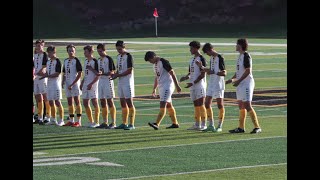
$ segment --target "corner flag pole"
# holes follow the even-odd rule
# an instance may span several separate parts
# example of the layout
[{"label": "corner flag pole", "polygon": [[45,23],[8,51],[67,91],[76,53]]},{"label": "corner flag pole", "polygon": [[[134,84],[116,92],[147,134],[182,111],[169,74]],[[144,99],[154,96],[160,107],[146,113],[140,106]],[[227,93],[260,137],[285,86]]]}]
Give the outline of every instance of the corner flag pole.
[{"label": "corner flag pole", "polygon": [[157,17],[155,17],[155,28],[156,38],[158,36],[157,31]]},{"label": "corner flag pole", "polygon": [[157,8],[155,8],[153,14],[153,15],[155,18],[155,28],[156,38],[158,36],[157,25],[157,19],[159,16],[158,15]]}]

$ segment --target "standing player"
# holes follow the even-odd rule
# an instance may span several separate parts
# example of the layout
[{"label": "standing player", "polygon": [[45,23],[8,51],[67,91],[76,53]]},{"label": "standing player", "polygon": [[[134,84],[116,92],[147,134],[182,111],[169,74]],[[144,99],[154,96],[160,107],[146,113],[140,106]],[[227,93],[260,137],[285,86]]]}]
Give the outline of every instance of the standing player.
[{"label": "standing player", "polygon": [[[103,120],[104,121],[100,126],[96,127],[99,128],[114,129],[116,125],[116,109],[114,104],[113,99],[115,96],[114,88],[114,84],[113,80],[110,80],[111,75],[114,74],[115,68],[114,62],[112,58],[106,54],[106,49],[104,44],[98,44],[97,47],[97,51],[100,56],[99,60],[98,58],[99,71],[101,71],[101,74],[98,85],[98,96],[100,100]],[[113,122],[108,125],[108,108],[110,108],[110,113],[112,121]]]},{"label": "standing player", "polygon": [[[207,89],[205,102],[205,106],[207,111],[208,121],[209,126],[208,127],[205,131],[213,131],[221,132],[225,114],[225,110],[223,102],[225,86],[224,76],[226,76],[225,64],[224,63],[224,58],[214,50],[213,46],[209,43],[207,43],[202,48],[203,52],[209,56],[210,56],[210,64],[208,68],[203,67],[201,63],[199,61],[200,68],[204,70],[210,77],[209,83]],[[215,130],[213,112],[211,105],[212,107],[212,99],[215,98],[217,102],[217,104],[219,111],[219,117],[218,115],[219,122],[217,128]]]},{"label": "standing player", "polygon": [[[64,126],[80,127],[81,125],[82,107],[80,101],[81,90],[80,89],[80,80],[82,73],[82,66],[79,59],[75,56],[76,51],[76,47],[71,44],[66,47],[66,49],[69,57],[68,58],[64,60],[63,69],[63,76],[62,87],[66,84],[66,88],[65,92],[67,99],[68,104],[69,120]],[[76,106],[77,121],[75,123],[74,118],[75,111],[74,109],[74,103]]]},{"label": "standing player", "polygon": [[[84,55],[86,59],[84,65],[84,77],[80,85],[80,90],[82,90],[82,94],[83,102],[89,122],[89,123],[88,127],[93,128],[98,127],[99,125],[99,121],[100,109],[99,107],[97,97],[98,99],[98,89],[99,75],[100,77],[98,66],[98,62],[93,56],[94,47],[90,45],[88,45],[84,47]],[[92,111],[90,105],[90,99],[95,109],[94,119],[92,116]]]},{"label": "standing player", "polygon": [[[43,51],[45,41],[40,39],[35,42],[35,47],[34,62],[35,72],[36,76],[34,80],[34,92],[35,98],[37,102],[38,115],[39,125],[43,125],[49,121],[47,119],[51,116],[49,103],[47,99],[47,80],[46,78],[40,79],[41,77],[45,76],[46,70],[46,66],[48,58],[46,52]],[[47,115],[43,121],[43,118],[44,104],[45,104]]]},{"label": "standing player", "polygon": [[[126,51],[124,42],[120,40],[118,40],[115,45],[118,52],[119,53],[117,57],[117,69],[116,73],[112,75],[112,80],[113,80],[119,77],[118,84],[118,96],[119,96],[122,109],[122,124],[116,127],[115,129],[118,129],[131,130],[135,129],[134,125],[135,119],[135,115],[136,111],[133,102],[133,98],[135,95],[134,82],[133,59],[132,55]],[[128,126],[128,117],[130,117],[130,123]]]},{"label": "standing player", "polygon": [[172,125],[166,128],[179,128],[179,125],[176,116],[176,112],[172,104],[172,100],[171,97],[174,91],[175,87],[176,87],[178,93],[180,93],[181,89],[178,83],[175,73],[172,68],[168,60],[158,57],[154,52],[150,51],[148,51],[145,55],[145,61],[148,61],[153,64],[154,71],[156,76],[155,77],[153,90],[152,94],[155,98],[156,94],[156,89],[159,85],[160,105],[160,111],[157,117],[157,119],[155,123],[149,123],[151,122],[147,123],[156,130],[158,130],[161,122],[166,113],[166,109],[167,107],[168,111],[170,117],[172,121]]},{"label": "standing player", "polygon": [[[47,94],[50,106],[51,106],[51,120],[45,125],[56,125],[60,126],[64,125],[64,119],[63,121],[64,114],[64,110],[62,105],[60,99],[62,99],[61,84],[61,80],[60,76],[61,72],[61,64],[60,60],[56,57],[56,48],[53,46],[48,46],[47,51],[49,59],[47,62],[46,69],[47,67],[47,72],[45,76],[41,78],[48,78],[47,83],[48,87]],[[58,108],[59,112],[60,119],[57,123],[56,116],[56,107]]]},{"label": "standing player", "polygon": [[252,59],[250,55],[247,51],[248,47],[248,43],[247,39],[238,39],[237,42],[236,49],[240,54],[238,60],[237,58],[237,63],[236,72],[232,78],[226,81],[226,84],[233,83],[233,86],[237,87],[236,92],[237,98],[239,105],[239,127],[228,132],[233,133],[245,133],[245,121],[247,112],[249,112],[251,118],[254,125],[254,129],[250,133],[260,133],[261,130],[256,113],[251,104],[255,82],[254,81],[252,73]]},{"label": "standing player", "polygon": [[[187,84],[186,88],[190,88],[190,95],[192,100],[194,104],[195,114],[195,124],[190,128],[187,130],[203,130],[207,129],[206,122],[207,116],[206,109],[204,105],[204,101],[206,94],[206,77],[205,72],[201,70],[197,64],[197,62],[201,62],[201,63],[204,67],[206,66],[206,62],[205,58],[201,55],[199,51],[200,47],[200,42],[196,41],[193,41],[189,43],[190,49],[191,54],[195,56],[190,60],[189,66],[189,70],[188,74],[180,79],[181,82],[185,80],[190,79],[190,83],[187,83]],[[201,120],[201,125],[200,123]]]}]

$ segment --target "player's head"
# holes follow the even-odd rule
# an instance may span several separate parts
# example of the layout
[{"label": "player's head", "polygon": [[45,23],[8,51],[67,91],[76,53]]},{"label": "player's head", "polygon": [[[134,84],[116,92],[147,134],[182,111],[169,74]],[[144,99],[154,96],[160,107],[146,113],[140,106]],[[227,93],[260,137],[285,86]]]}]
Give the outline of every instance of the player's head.
[{"label": "player's head", "polygon": [[97,45],[97,51],[100,56],[105,56],[105,52],[106,48],[105,49],[105,44],[101,44],[101,43]]},{"label": "player's head", "polygon": [[191,54],[195,54],[199,51],[200,47],[200,42],[196,41],[193,41],[189,43],[190,49]]},{"label": "player's head", "polygon": [[70,45],[67,45],[66,49],[69,56],[71,57],[75,56],[76,51],[76,47],[72,44],[68,44]]},{"label": "player's head", "polygon": [[152,51],[148,51],[147,53],[146,51],[145,58],[144,57],[145,61],[148,61],[153,64],[156,62],[156,54]]},{"label": "player's head", "polygon": [[123,54],[125,51],[125,44],[122,40],[118,40],[115,45],[117,50],[119,54]]},{"label": "player's head", "polygon": [[54,58],[56,53],[56,48],[55,47],[51,45],[52,46],[48,46],[47,49],[48,57],[50,58]]},{"label": "player's head", "polygon": [[35,50],[38,51],[43,51],[45,42],[43,41],[45,40],[39,39],[37,41],[36,39],[35,46]]},{"label": "player's head", "polygon": [[87,45],[83,48],[84,52],[84,56],[87,58],[92,57],[92,55],[94,51],[94,50],[93,46],[89,45]]},{"label": "player's head", "polygon": [[237,40],[236,51],[247,51],[248,49],[248,42],[246,38],[242,38]]},{"label": "player's head", "polygon": [[213,45],[209,43],[207,43],[203,46],[202,51],[209,56],[211,56],[212,53],[214,48],[213,49]]}]

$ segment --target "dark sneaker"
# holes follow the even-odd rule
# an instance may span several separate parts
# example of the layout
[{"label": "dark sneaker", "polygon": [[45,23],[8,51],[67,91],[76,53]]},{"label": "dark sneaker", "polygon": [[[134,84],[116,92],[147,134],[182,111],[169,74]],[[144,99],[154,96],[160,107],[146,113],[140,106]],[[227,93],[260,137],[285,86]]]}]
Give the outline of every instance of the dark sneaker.
[{"label": "dark sneaker", "polygon": [[43,121],[39,121],[39,125],[44,125],[48,122]]},{"label": "dark sneaker", "polygon": [[39,120],[38,119],[34,119],[36,120],[32,123],[35,124],[39,124]]},{"label": "dark sneaker", "polygon": [[166,127],[166,129],[177,128],[179,128],[179,124],[173,124],[170,126]]},{"label": "dark sneaker", "polygon": [[159,127],[156,123],[152,123],[148,122],[148,125],[153,128],[155,129],[153,130],[158,130],[159,128]]},{"label": "dark sneaker", "polygon": [[125,130],[134,130],[135,129],[134,125],[129,124],[126,128],[123,129]]},{"label": "dark sneaker", "polygon": [[230,133],[243,133],[246,131],[244,129],[240,128],[235,128],[237,129],[229,130]]},{"label": "dark sneaker", "polygon": [[120,126],[115,127],[115,129],[123,129],[128,127],[128,125],[122,124],[118,125]]},{"label": "dark sneaker", "polygon": [[115,129],[116,125],[112,123],[111,124],[110,123],[108,127],[105,128],[108,129]]},{"label": "dark sneaker", "polygon": [[105,129],[109,127],[109,125],[105,123],[101,123],[100,125],[95,128],[101,128]]},{"label": "dark sneaker", "polygon": [[249,133],[252,134],[261,133],[262,132],[261,128],[255,128]]}]

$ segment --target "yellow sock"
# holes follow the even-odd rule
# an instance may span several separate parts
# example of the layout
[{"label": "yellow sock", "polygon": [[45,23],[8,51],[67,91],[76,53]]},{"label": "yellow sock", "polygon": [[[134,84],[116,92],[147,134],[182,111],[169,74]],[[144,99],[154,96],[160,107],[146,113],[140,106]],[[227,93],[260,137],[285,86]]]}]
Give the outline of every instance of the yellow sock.
[{"label": "yellow sock", "polygon": [[94,120],[96,124],[99,124],[99,120],[100,110],[99,106],[95,107],[95,109]]},{"label": "yellow sock", "polygon": [[176,112],[173,106],[170,106],[172,107],[167,109],[170,117],[172,121],[172,124],[178,124],[177,117],[176,116]]},{"label": "yellow sock", "polygon": [[134,106],[130,108],[129,109],[130,124],[133,125],[134,125],[135,121],[135,118],[136,110]]},{"label": "yellow sock", "polygon": [[245,129],[245,121],[247,112],[246,109],[241,109],[239,112],[239,127],[243,129]]},{"label": "yellow sock", "polygon": [[114,124],[116,124],[116,110],[115,106],[111,107],[110,108],[110,113],[113,125]]},{"label": "yellow sock", "polygon": [[160,108],[160,110],[156,120],[156,124],[159,126],[162,120],[166,113],[166,108]]},{"label": "yellow sock", "polygon": [[77,117],[81,117],[82,111],[82,107],[80,103],[77,105],[76,106],[76,111]]},{"label": "yellow sock", "polygon": [[206,109],[204,105],[202,105],[202,107],[201,105],[199,109],[200,109],[201,120],[202,122],[206,122],[207,118],[207,114]]},{"label": "yellow sock", "polygon": [[196,125],[201,125],[199,124],[201,120],[200,108],[201,107],[197,106],[193,109],[195,109],[195,117]]},{"label": "yellow sock", "polygon": [[60,106],[58,108],[59,112],[59,116],[61,120],[63,120],[64,114],[64,110],[62,104],[60,104]]},{"label": "yellow sock", "polygon": [[92,112],[90,105],[89,106],[85,108],[88,119],[90,123],[93,123]]},{"label": "yellow sock", "polygon": [[47,117],[51,117],[51,107],[49,103],[49,101],[45,101],[46,111],[46,113]]},{"label": "yellow sock", "polygon": [[105,122],[109,122],[105,120],[109,119],[108,118],[108,111],[107,107],[102,107],[101,109],[102,117]]},{"label": "yellow sock", "polygon": [[260,128],[258,120],[256,113],[254,109],[251,109],[251,111],[249,111],[249,113],[255,128]]},{"label": "yellow sock", "polygon": [[225,113],[225,108],[221,108],[220,110],[219,108],[219,117],[218,117],[220,122],[223,122],[224,121]]},{"label": "yellow sock", "polygon": [[74,106],[72,105],[70,106],[68,106],[68,111],[69,115],[73,116],[74,118]]},{"label": "yellow sock", "polygon": [[43,101],[39,102],[38,103],[38,108],[37,106],[38,110],[38,118],[41,119],[43,118]]},{"label": "yellow sock", "polygon": [[128,114],[129,116],[128,108],[122,108],[122,124],[123,124],[127,125],[128,121]]},{"label": "yellow sock", "polygon": [[51,117],[55,119],[56,117],[56,107],[54,103],[53,106],[49,106],[51,107]]},{"label": "yellow sock", "polygon": [[211,107],[210,108],[206,108],[207,114],[207,119],[209,120],[213,120],[213,111]]}]

